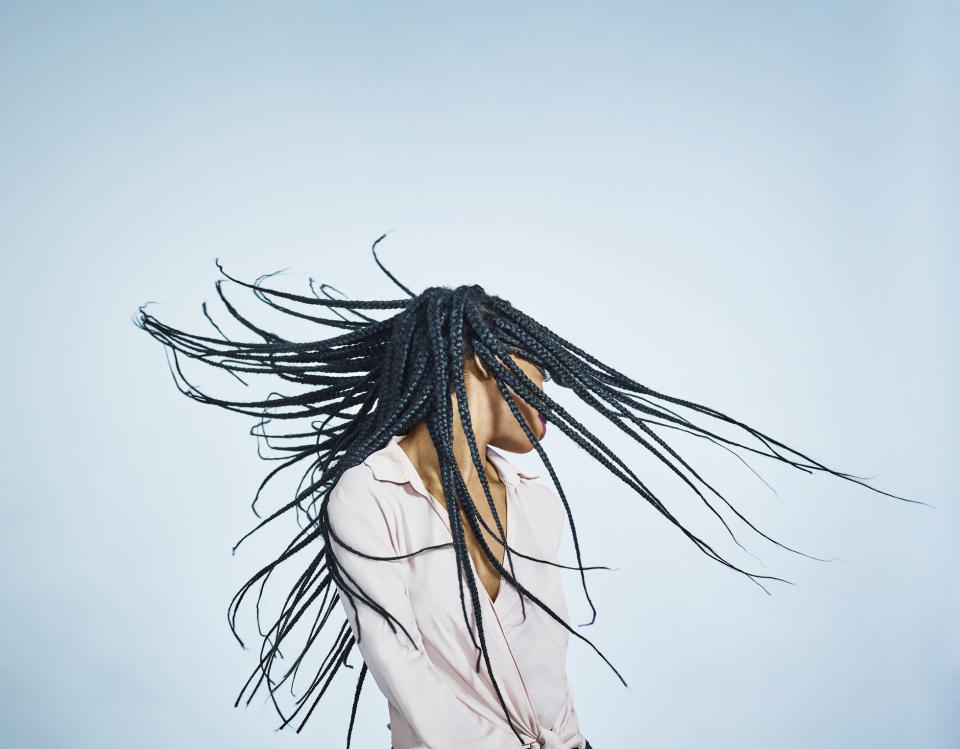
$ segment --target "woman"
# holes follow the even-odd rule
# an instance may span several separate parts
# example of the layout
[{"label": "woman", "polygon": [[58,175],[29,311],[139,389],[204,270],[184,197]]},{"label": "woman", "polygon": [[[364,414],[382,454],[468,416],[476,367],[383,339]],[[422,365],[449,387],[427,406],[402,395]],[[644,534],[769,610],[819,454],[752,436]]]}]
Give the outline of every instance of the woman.
[{"label": "woman", "polygon": [[[322,340],[291,342],[249,320],[215,287],[231,316],[263,341],[232,341],[210,319],[221,338],[188,334],[165,325],[141,309],[136,324],[165,344],[174,355],[173,377],[183,393],[202,402],[260,417],[262,426],[279,419],[305,419],[308,424],[279,435],[261,432],[287,466],[306,460],[305,485],[243,538],[290,511],[308,518],[286,549],[245,584],[231,602],[230,625],[236,637],[235,611],[248,589],[286,562],[299,562],[296,582],[264,640],[261,661],[236,701],[259,673],[247,704],[265,679],[278,714],[277,687],[297,675],[313,643],[339,619],[331,645],[281,729],[306,707],[298,733],[356,647],[362,657],[346,739],[349,748],[359,698],[368,669],[386,699],[394,749],[586,749],[565,668],[569,634],[587,643],[625,681],[598,649],[570,626],[559,571],[576,568],[592,611],[572,510],[541,443],[550,423],[645,499],[711,558],[753,580],[782,578],[750,573],[732,564],[682,525],[624,461],[548,394],[544,380],[569,390],[673,471],[734,536],[701,485],[761,536],[788,550],[750,524],[661,437],[660,430],[679,429],[733,450],[743,449],[807,471],[824,471],[891,496],[819,463],[759,431],[706,406],[653,391],[602,362],[481,286],[431,287],[415,295],[379,263],[374,242],[374,261],[410,298],[385,301],[333,299],[325,283],[310,297],[284,292],[226,277],[254,291],[257,298],[287,316],[348,331]],[[224,400],[207,395],[186,380],[179,365],[179,353],[226,370],[246,386],[249,375],[264,374],[307,389],[251,401]],[[757,440],[753,448],[717,434],[676,412],[676,407],[740,428]],[[283,641],[305,629],[306,644],[279,681],[271,677]],[[518,469],[501,452],[537,452],[555,488]],[[577,565],[559,565],[558,552],[564,524],[570,528]],[[366,311],[400,310],[380,320]],[[337,317],[315,315],[317,307]]]},{"label": "woman", "polygon": [[[532,475],[520,471],[492,446],[512,452],[528,452],[534,447],[527,432],[542,440],[547,425],[535,407],[513,396],[525,422],[522,428],[497,387],[497,380],[475,351],[463,360],[463,385],[470,436],[458,411],[456,392],[451,392],[452,455],[464,489],[476,506],[480,535],[495,559],[489,560],[471,528],[470,515],[461,507],[459,520],[451,523],[452,503],[445,502],[443,470],[426,420],[418,422],[405,436],[396,436],[358,465],[345,471],[329,496],[327,515],[344,588],[356,586],[396,617],[403,631],[395,630],[368,605],[350,606],[346,609],[364,661],[387,700],[394,749],[418,747],[545,747],[585,749],[565,668],[568,633],[541,608],[526,605],[502,579],[498,569],[512,562],[511,571],[544,604],[568,619],[558,567],[530,561],[539,557],[555,563],[566,514],[558,498]],[[451,540],[459,523],[477,593],[472,612],[479,611],[493,673],[498,674],[498,687],[479,666],[470,632],[478,632],[476,615],[469,618],[470,631],[460,625],[461,601]],[[540,391],[545,371],[513,352],[510,357]],[[341,545],[381,557],[377,561],[340,549]],[[410,559],[407,554],[429,546],[433,552]],[[507,560],[507,548],[530,556]],[[478,469],[474,462],[474,450],[485,457]],[[509,724],[498,714],[503,704]],[[381,559],[395,559],[386,567]]]}]

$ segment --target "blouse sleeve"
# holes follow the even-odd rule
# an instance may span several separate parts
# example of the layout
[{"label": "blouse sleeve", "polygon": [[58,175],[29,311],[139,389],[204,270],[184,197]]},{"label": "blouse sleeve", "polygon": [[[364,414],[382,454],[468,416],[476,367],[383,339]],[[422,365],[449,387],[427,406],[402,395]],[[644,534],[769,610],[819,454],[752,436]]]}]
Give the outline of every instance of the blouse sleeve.
[{"label": "blouse sleeve", "polygon": [[[516,736],[485,718],[461,701],[437,669],[424,648],[408,594],[404,574],[405,560],[384,561],[367,559],[348,550],[331,538],[331,550],[336,557],[352,598],[348,601],[341,585],[337,583],[342,605],[364,661],[382,693],[403,716],[429,749],[516,749],[521,745]],[[385,517],[371,489],[344,490],[339,483],[328,498],[328,520],[338,538],[358,551],[375,556],[397,556]],[[382,615],[357,596],[358,590],[397,619],[389,624]]]},{"label": "blouse sleeve", "polygon": [[[574,690],[564,668],[567,695],[562,717],[557,732],[563,737],[571,737],[566,740],[575,742],[576,749],[585,749],[586,739],[580,731],[579,718],[574,706]],[[559,564],[559,551],[567,523],[566,511],[558,495],[548,487],[553,511],[553,523],[551,527],[550,546],[552,550],[549,560]],[[554,588],[557,592],[556,597],[555,608],[569,624],[569,613],[563,588],[560,567],[546,566],[549,575],[554,578]]]}]

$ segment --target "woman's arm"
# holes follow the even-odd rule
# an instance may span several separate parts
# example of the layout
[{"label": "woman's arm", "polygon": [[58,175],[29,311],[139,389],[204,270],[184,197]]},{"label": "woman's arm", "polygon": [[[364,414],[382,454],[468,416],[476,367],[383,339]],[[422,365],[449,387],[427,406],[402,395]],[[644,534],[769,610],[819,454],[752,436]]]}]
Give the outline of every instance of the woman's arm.
[{"label": "woman's arm", "polygon": [[[564,667],[564,678],[566,682],[566,700],[555,730],[562,737],[567,741],[576,741],[576,749],[584,749],[588,746],[585,738],[580,731],[579,718],[574,707],[574,690]],[[543,485],[549,491],[550,511],[548,515],[553,521],[546,526],[550,529],[550,547],[551,552],[547,558],[554,563],[560,563],[559,551],[567,522],[565,510],[559,497],[554,491]],[[554,591],[553,609],[569,624],[569,615],[559,567],[545,566],[548,576],[552,579],[548,589]]]},{"label": "woman's arm", "polygon": [[[403,716],[429,749],[515,749],[521,745],[515,735],[478,714],[459,699],[427,654],[415,619],[405,583],[405,560],[387,561],[366,559],[350,551],[331,539],[332,550],[346,574],[346,583],[352,595],[352,605],[338,583],[341,601],[363,659],[381,691]],[[399,554],[391,541],[386,520],[369,488],[343,489],[339,483],[332,491],[328,503],[328,516],[333,532],[349,546],[372,556],[395,556]],[[399,620],[409,634],[409,638],[395,621],[396,633],[382,615],[356,596],[357,589]]]}]

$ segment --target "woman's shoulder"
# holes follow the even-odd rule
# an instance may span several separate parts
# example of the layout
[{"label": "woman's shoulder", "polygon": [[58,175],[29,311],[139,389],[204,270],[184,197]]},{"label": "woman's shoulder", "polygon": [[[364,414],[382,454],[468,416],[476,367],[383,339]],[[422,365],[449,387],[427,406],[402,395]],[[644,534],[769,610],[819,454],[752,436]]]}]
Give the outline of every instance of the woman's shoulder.
[{"label": "woman's shoulder", "polygon": [[370,468],[364,461],[357,464],[344,470],[334,485],[331,493],[340,495],[352,492],[370,490],[376,482],[376,478]]},{"label": "woman's shoulder", "polygon": [[352,545],[368,546],[379,542],[386,553],[394,553],[392,549],[395,538],[396,499],[393,495],[398,487],[377,480],[368,466],[362,462],[345,470],[332,488],[326,502],[327,521],[340,539],[350,539]]},{"label": "woman's shoulder", "polygon": [[559,496],[553,487],[543,482],[532,478],[521,478],[519,482],[519,490],[524,496],[526,502],[536,503],[545,506],[554,507],[562,504]]},{"label": "woman's shoulder", "polygon": [[377,513],[396,501],[394,497],[396,485],[378,480],[370,466],[364,461],[343,471],[331,489],[328,501],[328,510],[334,512],[340,513],[348,505],[351,512]]},{"label": "woman's shoulder", "polygon": [[545,524],[552,537],[560,535],[566,518],[566,512],[559,494],[550,486],[545,483],[533,479],[521,478],[519,490],[522,494],[525,508],[532,516],[542,519],[541,526]]}]

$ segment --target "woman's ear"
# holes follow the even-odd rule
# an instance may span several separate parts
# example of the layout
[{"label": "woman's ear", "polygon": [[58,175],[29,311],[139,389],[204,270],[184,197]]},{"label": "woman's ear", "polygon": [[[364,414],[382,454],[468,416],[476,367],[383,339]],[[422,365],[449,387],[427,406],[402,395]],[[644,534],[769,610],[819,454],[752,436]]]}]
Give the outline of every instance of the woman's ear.
[{"label": "woman's ear", "polygon": [[482,377],[486,378],[490,376],[486,368],[482,362],[476,351],[473,352],[473,357],[475,365],[481,373]]}]

